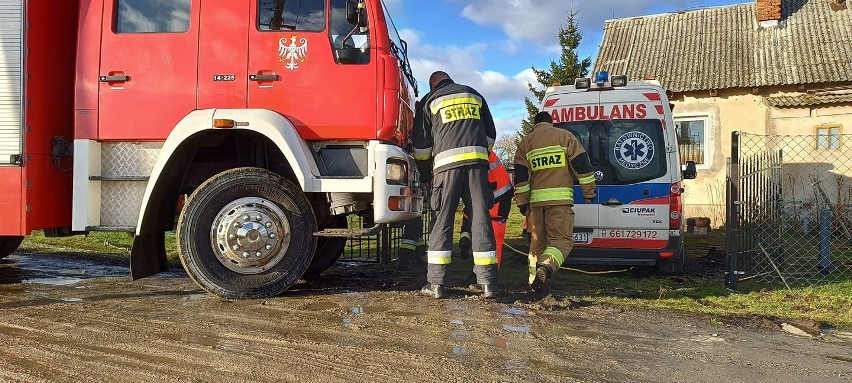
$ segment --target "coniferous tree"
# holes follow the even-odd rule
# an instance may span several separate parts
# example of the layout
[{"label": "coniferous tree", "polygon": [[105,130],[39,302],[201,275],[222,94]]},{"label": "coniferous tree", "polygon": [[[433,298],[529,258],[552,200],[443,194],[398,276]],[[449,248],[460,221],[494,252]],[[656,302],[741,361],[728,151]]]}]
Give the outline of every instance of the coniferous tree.
[{"label": "coniferous tree", "polygon": [[577,11],[572,10],[568,12],[567,25],[559,30],[558,36],[561,49],[561,54],[558,60],[551,60],[549,71],[532,68],[536,76],[540,89],[528,82],[529,89],[535,96],[535,101],[525,97],[525,103],[528,115],[523,121],[517,135],[517,140],[530,132],[533,126],[534,117],[539,111],[538,107],[544,95],[546,88],[557,83],[563,85],[573,84],[576,78],[587,76],[592,63],[590,56],[580,60],[577,53],[577,49],[583,37],[577,21]]}]

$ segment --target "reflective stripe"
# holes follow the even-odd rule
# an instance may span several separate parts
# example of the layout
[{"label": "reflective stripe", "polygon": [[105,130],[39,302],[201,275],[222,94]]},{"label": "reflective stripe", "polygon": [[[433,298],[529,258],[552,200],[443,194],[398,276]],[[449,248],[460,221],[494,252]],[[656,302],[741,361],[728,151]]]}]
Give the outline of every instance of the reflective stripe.
[{"label": "reflective stripe", "polygon": [[590,184],[595,182],[595,177],[593,174],[585,177],[580,177],[578,180],[580,184]]},{"label": "reflective stripe", "polygon": [[401,243],[399,246],[400,249],[415,250],[416,250],[416,245],[407,244],[405,243]]},{"label": "reflective stripe", "polygon": [[425,246],[426,242],[425,243],[425,239],[422,235],[416,244],[418,246]]},{"label": "reflective stripe", "polygon": [[529,183],[527,183],[521,186],[516,185],[516,191],[515,189],[516,194],[525,193],[530,191],[530,187]]},{"label": "reflective stripe", "polygon": [[427,260],[428,264],[441,265],[447,265],[451,263],[452,251],[427,251]]},{"label": "reflective stripe", "polygon": [[566,147],[558,146],[550,146],[536,149],[529,151],[526,155],[527,161],[532,157],[548,154],[557,154],[564,153],[567,149]]},{"label": "reflective stripe", "polygon": [[460,235],[460,239],[462,238],[466,238],[471,239],[471,234],[466,232],[462,232]]},{"label": "reflective stripe", "polygon": [[460,105],[469,104],[475,105],[479,107],[483,104],[482,99],[477,95],[469,93],[458,93],[437,98],[430,103],[430,109],[432,114],[436,114],[443,108]]},{"label": "reflective stripe", "polygon": [[488,152],[486,148],[475,146],[468,146],[466,147],[456,148],[443,151],[435,155],[433,168],[436,169],[440,167],[463,161],[476,160],[481,160],[488,161]]},{"label": "reflective stripe", "polygon": [[549,255],[555,259],[557,267],[560,267],[564,262],[564,257],[561,251],[558,249],[554,247],[548,247],[544,250],[543,254],[545,255]]},{"label": "reflective stripe", "polygon": [[485,252],[473,252],[474,265],[484,266],[497,264],[496,251],[487,251]]},{"label": "reflective stripe", "polygon": [[507,192],[512,188],[511,184],[507,184],[504,186],[494,191],[493,196],[494,194],[494,198],[497,198],[501,196]]},{"label": "reflective stripe", "polygon": [[573,188],[567,187],[561,187],[557,188],[535,189],[531,191],[530,203],[553,201],[573,201]]},{"label": "reflective stripe", "polygon": [[501,165],[501,164],[498,159],[498,161],[492,162],[489,165],[489,171],[491,171],[495,169]]},{"label": "reflective stripe", "polygon": [[430,148],[424,148],[422,149],[418,148],[414,148],[414,155],[415,159],[420,160],[427,160],[431,158],[432,147],[428,147]]}]

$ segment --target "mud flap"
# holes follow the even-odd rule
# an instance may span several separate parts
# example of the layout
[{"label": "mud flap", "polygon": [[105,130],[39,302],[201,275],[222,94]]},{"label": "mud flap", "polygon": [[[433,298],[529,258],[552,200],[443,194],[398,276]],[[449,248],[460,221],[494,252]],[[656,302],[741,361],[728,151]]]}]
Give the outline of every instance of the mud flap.
[{"label": "mud flap", "polygon": [[135,280],[155,275],[168,270],[168,264],[166,256],[164,240],[164,232],[157,232],[152,234],[138,235],[134,237],[130,258],[130,267],[132,280]]}]

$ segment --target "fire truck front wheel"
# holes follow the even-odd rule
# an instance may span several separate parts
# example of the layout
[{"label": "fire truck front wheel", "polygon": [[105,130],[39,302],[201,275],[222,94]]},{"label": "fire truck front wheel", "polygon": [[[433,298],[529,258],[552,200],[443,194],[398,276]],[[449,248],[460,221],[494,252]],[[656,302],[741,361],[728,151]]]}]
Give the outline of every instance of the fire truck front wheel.
[{"label": "fire truck front wheel", "polygon": [[258,168],[238,168],[225,171],[212,177],[199,186],[187,200],[179,218],[177,234],[180,259],[189,276],[205,290],[228,299],[247,299],[269,297],[280,294],[295,283],[306,271],[316,249],[316,238],[313,234],[317,228],[315,216],[308,200],[296,184],[272,172]]},{"label": "fire truck front wheel", "polygon": [[17,249],[22,242],[24,238],[23,236],[0,236],[0,259],[4,258],[9,255]]}]

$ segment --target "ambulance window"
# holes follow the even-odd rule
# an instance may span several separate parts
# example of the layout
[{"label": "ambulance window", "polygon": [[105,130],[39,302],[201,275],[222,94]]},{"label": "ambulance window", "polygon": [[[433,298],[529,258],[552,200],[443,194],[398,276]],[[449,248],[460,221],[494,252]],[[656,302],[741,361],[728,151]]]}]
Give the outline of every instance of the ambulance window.
[{"label": "ambulance window", "polygon": [[335,50],[350,49],[347,63],[354,64],[367,64],[370,60],[370,41],[369,28],[362,29],[349,23],[346,18],[346,6],[347,0],[331,0],[331,19],[329,31],[329,35],[332,46]]},{"label": "ambulance window", "polygon": [[258,29],[261,31],[322,31],[325,27],[325,1],[317,0],[258,0]]},{"label": "ambulance window", "polygon": [[191,0],[116,0],[115,30],[116,33],[179,33],[189,31]]},{"label": "ambulance window", "polygon": [[588,154],[594,169],[603,173],[604,177],[598,184],[605,185],[619,185],[637,183],[655,179],[664,176],[667,172],[665,147],[661,122],[657,120],[614,120],[610,121],[586,121],[554,124],[554,126],[569,130],[578,138]]}]

